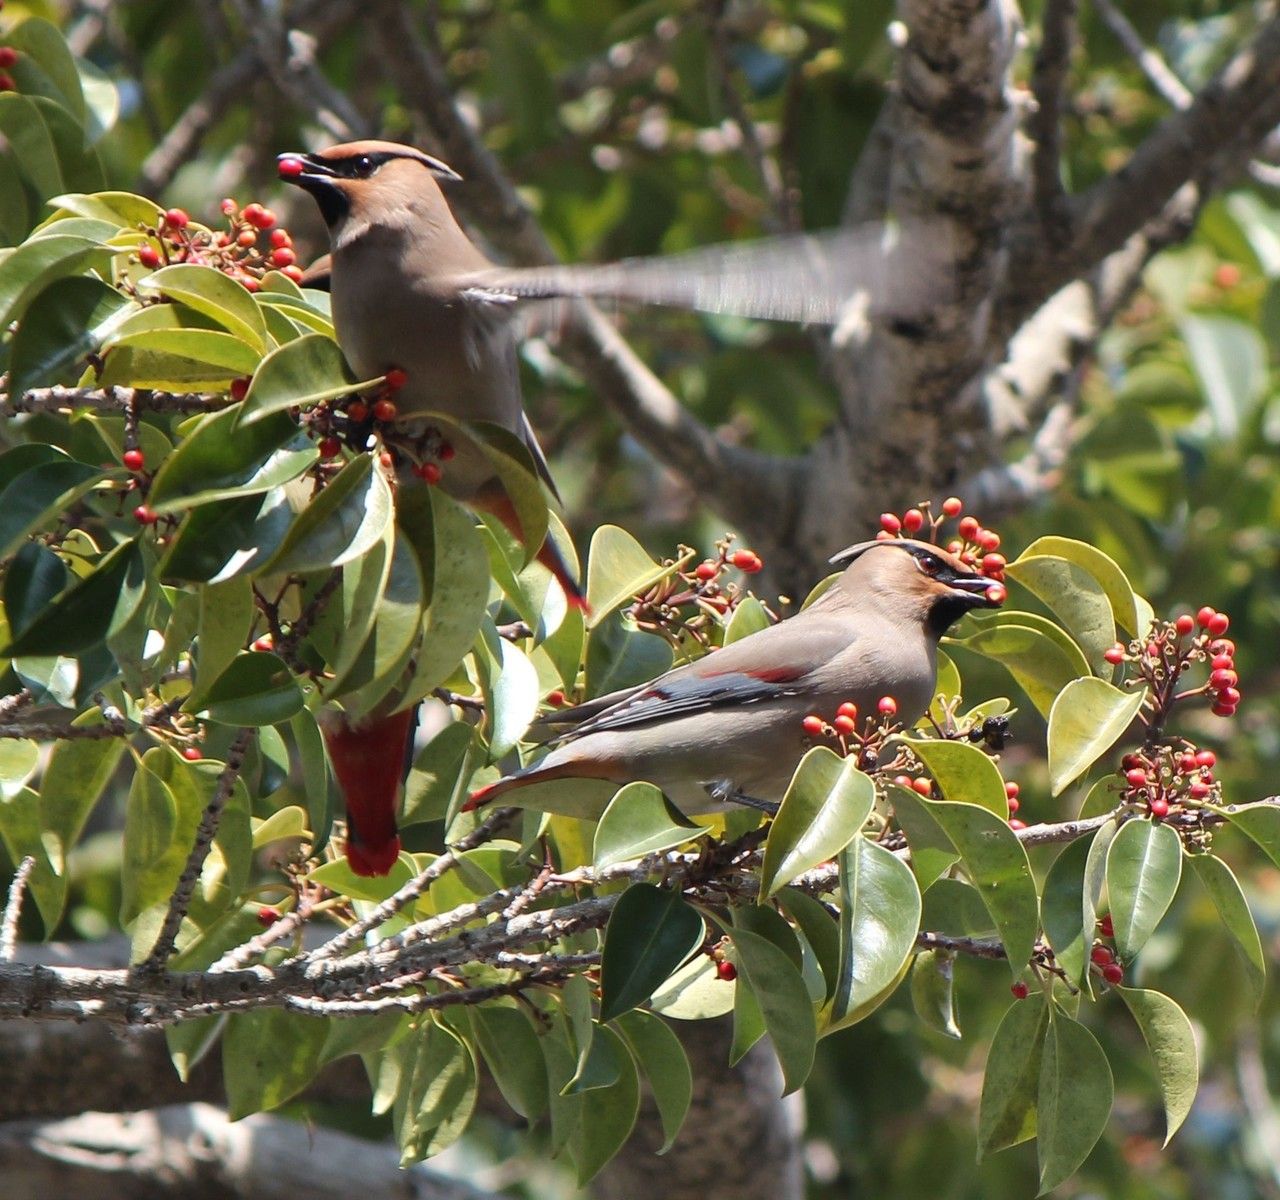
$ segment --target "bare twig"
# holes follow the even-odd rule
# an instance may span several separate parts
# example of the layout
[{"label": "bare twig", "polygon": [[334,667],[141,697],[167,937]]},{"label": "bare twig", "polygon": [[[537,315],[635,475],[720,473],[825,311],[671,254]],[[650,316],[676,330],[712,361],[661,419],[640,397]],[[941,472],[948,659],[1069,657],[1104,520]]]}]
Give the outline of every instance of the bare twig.
[{"label": "bare twig", "polygon": [[20,862],[10,883],[2,923],[0,923],[0,961],[12,961],[15,955],[18,935],[18,927],[25,890],[35,865],[35,857],[27,854]]},{"label": "bare twig", "polygon": [[170,900],[165,917],[152,949],[138,969],[140,973],[156,973],[163,970],[172,952],[182,922],[185,917],[202,868],[217,832],[223,809],[231,797],[254,733],[253,729],[245,727],[239,730],[233,739],[215,789],[202,815],[192,849]]},{"label": "bare twig", "polygon": [[1076,40],[1078,0],[1050,0],[1045,9],[1042,25],[1041,43],[1035,60],[1033,87],[1037,105],[1030,121],[1030,131],[1035,144],[1032,166],[1034,194],[1038,213],[1046,235],[1062,241],[1067,235],[1066,223],[1068,218],[1060,167],[1062,152],[1064,108],[1072,51]]},{"label": "bare twig", "polygon": [[1193,101],[1193,94],[1182,82],[1159,53],[1147,45],[1124,13],[1110,0],[1093,0],[1093,7],[1128,54],[1132,57],[1159,95],[1175,109],[1185,109]]},{"label": "bare twig", "polygon": [[231,401],[226,394],[177,393],[120,387],[98,388],[80,388],[54,386],[32,389],[15,398],[0,388],[0,416],[11,417],[20,413],[51,412],[70,412],[86,409],[126,412],[136,400],[143,409],[159,412],[188,413],[214,411],[226,407]]}]

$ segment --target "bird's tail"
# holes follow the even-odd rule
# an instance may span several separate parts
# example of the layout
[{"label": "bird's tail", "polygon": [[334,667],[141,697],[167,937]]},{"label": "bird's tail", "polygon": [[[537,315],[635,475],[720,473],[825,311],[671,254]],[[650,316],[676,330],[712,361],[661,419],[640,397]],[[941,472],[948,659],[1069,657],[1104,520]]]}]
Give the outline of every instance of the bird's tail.
[{"label": "bird's tail", "polygon": [[[578,580],[552,538],[547,536],[536,556],[537,561],[545,565],[560,584],[571,607],[586,613],[590,612],[589,604]],[[523,540],[524,534],[519,517],[512,502],[506,492],[500,488],[487,488],[468,502],[474,507],[497,517],[515,538]]]},{"label": "bird's tail", "polygon": [[579,762],[565,762],[548,765],[547,759],[514,772],[472,792],[460,811],[472,811],[511,791],[530,784],[548,782],[565,778],[606,778],[605,774],[592,764]]},{"label": "bird's tail", "polygon": [[416,717],[413,707],[385,716],[351,724],[340,714],[332,714],[320,724],[329,758],[345,800],[348,824],[347,858],[354,873],[361,876],[380,876],[388,874],[399,856],[401,845],[395,821],[409,740]]}]

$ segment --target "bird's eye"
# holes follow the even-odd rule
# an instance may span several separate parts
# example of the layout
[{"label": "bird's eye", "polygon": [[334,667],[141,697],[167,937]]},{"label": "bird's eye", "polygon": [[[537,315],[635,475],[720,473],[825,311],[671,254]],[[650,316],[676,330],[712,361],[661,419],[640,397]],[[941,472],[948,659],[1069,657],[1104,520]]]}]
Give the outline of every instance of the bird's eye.
[{"label": "bird's eye", "polygon": [[942,570],[943,564],[937,559],[930,556],[923,556],[917,557],[917,562],[920,568],[926,575],[935,576]]},{"label": "bird's eye", "polygon": [[373,157],[369,155],[361,155],[354,159],[352,166],[354,174],[359,178],[368,178],[374,171],[378,165]]}]

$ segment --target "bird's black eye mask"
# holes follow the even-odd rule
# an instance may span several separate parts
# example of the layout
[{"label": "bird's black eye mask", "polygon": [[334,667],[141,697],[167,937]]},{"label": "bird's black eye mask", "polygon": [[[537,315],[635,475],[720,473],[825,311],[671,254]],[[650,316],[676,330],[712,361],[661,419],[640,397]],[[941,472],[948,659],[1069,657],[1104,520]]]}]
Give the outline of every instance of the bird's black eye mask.
[{"label": "bird's black eye mask", "polygon": [[334,186],[337,180],[357,181],[371,179],[383,165],[395,159],[407,159],[418,163],[440,182],[458,181],[461,177],[446,164],[426,154],[389,151],[370,151],[339,157],[329,157],[287,153],[279,156],[282,177],[308,191],[315,197],[326,223],[332,228],[347,215],[351,203],[341,187]]}]

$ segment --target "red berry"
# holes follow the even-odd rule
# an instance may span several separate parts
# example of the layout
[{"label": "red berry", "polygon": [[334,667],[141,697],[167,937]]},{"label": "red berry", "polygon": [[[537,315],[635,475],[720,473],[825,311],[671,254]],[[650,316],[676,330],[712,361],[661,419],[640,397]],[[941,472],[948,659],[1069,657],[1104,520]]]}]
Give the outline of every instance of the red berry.
[{"label": "red berry", "polygon": [[1208,648],[1211,654],[1216,655],[1234,656],[1236,649],[1235,643],[1230,639],[1223,638],[1215,641],[1210,644]]},{"label": "red berry", "polygon": [[7,69],[12,67],[16,62],[18,58],[18,53],[12,46],[0,46],[0,69]]},{"label": "red berry", "polygon": [[1115,956],[1112,950],[1108,947],[1101,945],[1095,945],[1091,951],[1091,961],[1099,966],[1103,966],[1114,961]]},{"label": "red berry", "polygon": [[134,509],[133,514],[134,519],[140,524],[146,526],[154,525],[157,521],[158,517],[156,513],[146,505],[140,505]]},{"label": "red berry", "polygon": [[16,83],[12,76],[5,72],[0,72],[0,92],[9,92],[16,91]]},{"label": "red berry", "polygon": [[269,927],[277,921],[280,915],[277,909],[269,906],[263,906],[258,909],[257,918],[259,922],[265,927]]},{"label": "red berry", "polygon": [[1216,754],[1210,750],[1205,749],[1197,752],[1194,759],[1196,766],[1211,768],[1216,765]]},{"label": "red berry", "polygon": [[252,644],[252,650],[259,652],[268,652],[274,649],[273,639],[271,635],[267,634],[256,639]]},{"label": "red berry", "polygon": [[1227,631],[1230,623],[1229,617],[1225,613],[1218,612],[1212,616],[1206,627],[1209,634],[1216,637],[1221,635]]},{"label": "red berry", "polygon": [[220,209],[223,214],[229,216],[237,211],[238,206],[235,200],[229,197],[223,199],[220,203]]},{"label": "red berry", "polygon": [[879,699],[877,706],[879,712],[883,715],[894,715],[897,711],[897,701],[891,696],[884,696]]},{"label": "red berry", "polygon": [[1152,799],[1149,804],[1149,810],[1154,818],[1160,819],[1166,817],[1169,811],[1169,803],[1166,798],[1158,796]]},{"label": "red berry", "polygon": [[921,529],[925,520],[923,512],[919,509],[915,508],[910,508],[903,515],[901,523],[903,529],[907,532],[913,534]]},{"label": "red berry", "polygon": [[441,468],[437,463],[429,461],[415,466],[413,470],[414,475],[428,484],[433,486],[439,483],[442,476]]},{"label": "red berry", "polygon": [[270,261],[273,266],[281,268],[293,265],[296,260],[296,256],[293,250],[286,246],[274,249],[270,256]]},{"label": "red berry", "polygon": [[303,280],[304,274],[301,268],[295,265],[280,268],[280,273],[287,277],[296,284],[301,284]]},{"label": "red berry", "polygon": [[729,559],[732,565],[745,573],[751,574],[759,572],[763,567],[763,562],[754,551],[747,549],[741,549],[734,552]]},{"label": "red berry", "polygon": [[139,247],[138,256],[140,262],[144,267],[153,268],[160,266],[162,260],[158,250],[153,246],[148,243],[144,243]]},{"label": "red berry", "polygon": [[1210,622],[1216,614],[1215,610],[1209,606],[1203,606],[1196,615],[1196,620],[1199,626],[1203,628],[1207,628]]},{"label": "red berry", "polygon": [[563,691],[557,689],[548,693],[546,699],[547,703],[554,707],[562,707],[566,702],[566,697]]},{"label": "red berry", "polygon": [[1178,634],[1184,636],[1192,633],[1195,627],[1195,619],[1186,613],[1178,617],[1175,622],[1175,627]]},{"label": "red berry", "polygon": [[1124,974],[1123,967],[1117,962],[1111,962],[1102,967],[1102,974],[1107,983],[1113,985],[1118,985],[1123,982]]},{"label": "red berry", "polygon": [[821,717],[815,714],[810,714],[803,719],[802,726],[807,736],[814,737],[823,736],[825,729],[825,723]]},{"label": "red berry", "polygon": [[876,533],[875,538],[876,541],[880,541],[893,540],[895,536],[886,530],[882,529]]},{"label": "red berry", "polygon": [[737,975],[737,970],[735,965],[731,961],[725,960],[717,961],[716,968],[717,974],[720,979],[724,981],[732,981],[736,979]]},{"label": "red berry", "polygon": [[271,211],[256,203],[251,203],[245,207],[242,214],[245,220],[251,225],[260,230],[267,230],[276,224],[276,215]]},{"label": "red berry", "polygon": [[1015,831],[1026,829],[1027,827],[1026,823],[1015,817],[1010,819],[1008,823],[1010,828]]},{"label": "red berry", "polygon": [[395,420],[398,414],[397,407],[393,401],[384,398],[377,401],[373,407],[373,414],[376,421],[383,422],[391,422]]},{"label": "red berry", "polygon": [[1196,757],[1193,753],[1185,752],[1179,756],[1177,761],[1178,769],[1185,774],[1195,770],[1197,766]]},{"label": "red berry", "polygon": [[1213,715],[1224,717],[1230,717],[1235,714],[1237,706],[1225,704],[1220,702],[1214,704],[1211,709]]},{"label": "red berry", "polygon": [[1025,999],[1029,993],[1029,986],[1024,982],[1020,980],[1014,982],[1011,986],[1010,990],[1015,999],[1020,1000]]},{"label": "red berry", "polygon": [[164,220],[167,225],[175,229],[183,229],[187,227],[190,222],[190,217],[185,211],[179,208],[169,208],[164,215]]},{"label": "red berry", "polygon": [[185,760],[193,762],[198,761],[203,757],[201,750],[194,746],[187,746],[181,752],[182,756]]},{"label": "red berry", "polygon": [[995,583],[988,587],[986,593],[988,601],[994,605],[1001,605],[1007,597],[1007,589],[1000,583]]},{"label": "red berry", "polygon": [[963,502],[957,497],[949,497],[942,502],[941,510],[946,517],[953,518],[959,516],[963,509]]},{"label": "red berry", "polygon": [[694,573],[697,579],[704,581],[708,581],[715,578],[719,573],[719,567],[718,563],[712,560],[705,560],[697,566]]},{"label": "red berry", "polygon": [[1212,689],[1219,690],[1235,686],[1238,682],[1238,675],[1234,670],[1226,669],[1213,670],[1209,678],[1209,685]]},{"label": "red berry", "polygon": [[141,450],[134,448],[125,451],[122,456],[123,465],[128,469],[135,472],[141,471],[145,464],[144,454]]},{"label": "red berry", "polygon": [[973,541],[980,530],[980,525],[977,519],[972,516],[966,516],[960,520],[957,531],[962,539],[966,541]]},{"label": "red berry", "polygon": [[1020,807],[1020,801],[1016,798],[1008,798],[1007,803],[1008,810],[1011,814],[1019,812]]},{"label": "red berry", "polygon": [[947,543],[946,549],[952,554],[959,555],[963,548],[963,544],[959,539],[954,539]]},{"label": "red berry", "polygon": [[1241,694],[1235,687],[1229,686],[1218,692],[1217,702],[1219,705],[1228,706],[1234,709],[1240,702],[1241,698]]},{"label": "red berry", "polygon": [[328,436],[321,439],[318,444],[319,455],[323,459],[331,459],[337,457],[341,451],[341,442],[336,436]]},{"label": "red berry", "polygon": [[303,163],[299,158],[293,157],[280,158],[278,165],[278,173],[280,177],[288,180],[296,178],[302,174],[305,168]]},{"label": "red berry", "polygon": [[833,726],[840,735],[847,736],[855,732],[856,728],[856,724],[854,720],[846,716],[837,715],[832,722]]},{"label": "red berry", "polygon": [[251,230],[243,230],[237,236],[236,240],[237,244],[243,248],[247,248],[255,246],[257,241],[257,235]]},{"label": "red berry", "polygon": [[932,781],[923,777],[917,777],[912,784],[913,789],[920,795],[924,797],[929,797],[932,793]]},{"label": "red berry", "polygon": [[455,457],[456,453],[455,449],[451,443],[446,442],[442,442],[437,453],[439,459],[443,462],[451,461]]},{"label": "red berry", "polygon": [[880,515],[879,521],[883,531],[890,534],[895,534],[899,533],[902,527],[902,523],[898,517],[892,513],[887,512]]},{"label": "red berry", "polygon": [[1188,793],[1191,798],[1197,800],[1202,800],[1210,794],[1211,790],[1209,783],[1199,780],[1192,783],[1188,789]]},{"label": "red berry", "polygon": [[1217,286],[1226,290],[1232,289],[1240,283],[1241,269],[1236,263],[1222,263],[1214,271],[1214,281]]},{"label": "red berry", "polygon": [[893,782],[896,785],[911,790],[914,784],[913,778],[905,774],[899,774],[894,777]]},{"label": "red berry", "polygon": [[989,553],[984,556],[981,563],[981,569],[984,574],[997,575],[1001,573],[1007,565],[1006,557],[998,553]]},{"label": "red berry", "polygon": [[229,393],[233,401],[239,402],[243,400],[247,394],[252,380],[248,377],[233,379],[229,387]]},{"label": "red berry", "polygon": [[1219,654],[1212,657],[1210,664],[1212,670],[1230,670],[1234,669],[1234,659],[1229,655]]},{"label": "red berry", "polygon": [[837,708],[837,715],[847,717],[851,720],[857,721],[858,713],[858,709],[856,704],[850,701],[845,701]]},{"label": "red berry", "polygon": [[407,381],[407,374],[402,368],[394,367],[387,370],[384,382],[386,387],[391,390],[398,390],[404,387]]},{"label": "red berry", "polygon": [[1007,798],[1011,800],[1018,798],[1020,794],[1020,786],[1017,782],[1009,781],[1005,783],[1005,793]]},{"label": "red berry", "polygon": [[379,455],[379,460],[380,466],[384,469],[389,470],[393,468],[395,464],[395,459],[393,454],[389,451],[384,450]]},{"label": "red berry", "polygon": [[1146,771],[1141,768],[1133,768],[1126,772],[1126,781],[1131,788],[1138,789],[1144,787],[1147,782],[1147,776]]},{"label": "red berry", "polygon": [[286,229],[277,228],[270,233],[269,240],[271,245],[276,248],[282,248],[292,246],[291,236]]},{"label": "red berry", "polygon": [[978,533],[975,539],[979,546],[984,550],[989,552],[995,550],[999,547],[1001,540],[999,535],[992,530],[986,529],[982,529]]},{"label": "red berry", "polygon": [[1114,930],[1112,916],[1108,913],[1101,918],[1098,922],[1099,930],[1105,938],[1114,938]]}]

